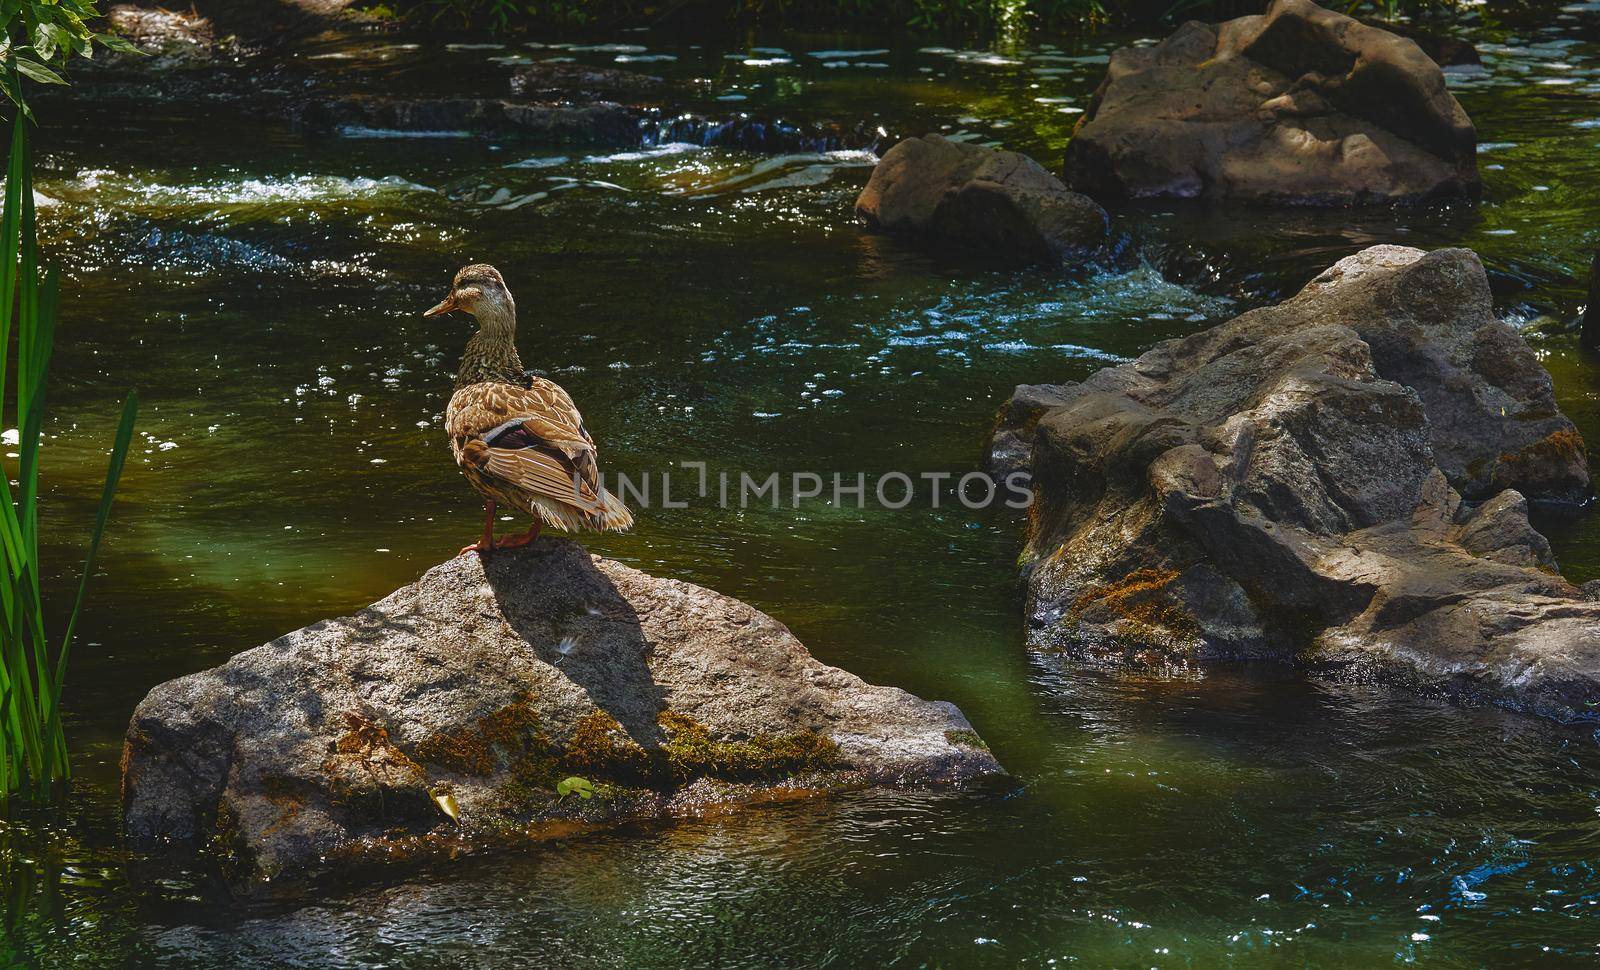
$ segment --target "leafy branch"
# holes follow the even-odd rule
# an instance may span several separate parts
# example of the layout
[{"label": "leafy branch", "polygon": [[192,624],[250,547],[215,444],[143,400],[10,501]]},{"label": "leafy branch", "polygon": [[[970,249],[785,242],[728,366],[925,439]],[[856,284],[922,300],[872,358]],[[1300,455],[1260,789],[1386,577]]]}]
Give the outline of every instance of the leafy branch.
[{"label": "leafy branch", "polygon": [[[19,76],[40,84],[63,85],[67,83],[64,73],[74,57],[92,58],[97,47],[119,52],[138,53],[138,49],[121,36],[94,30],[89,24],[99,19],[99,12],[90,0],[53,0],[49,3],[32,0],[3,0],[0,4],[0,19],[4,20],[6,41],[0,47],[0,63],[8,76]],[[18,84],[6,84],[5,95],[31,121],[32,115]]]}]

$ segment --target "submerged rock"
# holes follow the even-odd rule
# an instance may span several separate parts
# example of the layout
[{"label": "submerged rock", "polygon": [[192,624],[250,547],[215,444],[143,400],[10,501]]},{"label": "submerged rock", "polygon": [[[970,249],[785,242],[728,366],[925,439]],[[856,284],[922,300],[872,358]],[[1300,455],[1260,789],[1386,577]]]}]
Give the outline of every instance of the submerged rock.
[{"label": "submerged rock", "polygon": [[1266,14],[1239,18],[1214,26],[1190,21],[1156,47],[1119,49],[1067,148],[1066,179],[1073,188],[1099,196],[1216,198],[1279,204],[1342,205],[1478,195],[1475,128],[1446,86],[1442,69],[1410,40],[1319,7],[1308,0],[1274,0]]},{"label": "submerged rock", "polygon": [[1036,495],[1023,559],[1030,645],[1101,660],[1183,666],[1220,659],[1267,659],[1297,663],[1340,676],[1381,678],[1431,693],[1497,702],[1567,720],[1594,719],[1600,699],[1600,604],[1559,577],[1547,542],[1528,524],[1526,496],[1574,502],[1589,494],[1583,442],[1555,405],[1549,378],[1517,333],[1492,317],[1485,271],[1472,252],[1378,246],[1340,261],[1283,304],[1252,311],[1188,338],[1163,342],[1135,361],[1101,371],[1079,385],[1023,387],[1004,411],[990,459],[997,471],[1031,463]]},{"label": "submerged rock", "polygon": [[714,118],[692,113],[667,114],[658,112],[646,141],[658,145],[676,142],[719,147],[764,154],[822,153],[846,150],[872,151],[884,134],[875,126],[863,123],[851,126],[830,122],[799,122],[776,118],[754,117],[741,113],[731,118]]},{"label": "submerged rock", "polygon": [[518,68],[509,81],[512,97],[444,97],[421,94],[408,97],[385,94],[339,94],[309,98],[297,109],[296,121],[313,131],[428,133],[446,132],[478,136],[520,136],[544,143],[576,143],[619,147],[639,145],[643,127],[656,111],[636,103],[643,98],[662,95],[663,79],[613,68],[591,67],[568,62],[541,62]]},{"label": "submerged rock", "polygon": [[576,99],[583,100],[630,100],[657,93],[665,85],[662,78],[614,68],[588,66],[572,62],[554,61],[541,61],[518,68],[510,80],[512,93],[520,97],[542,100]]},{"label": "submerged rock", "polygon": [[[659,579],[589,554],[571,541],[545,539],[526,549],[453,559],[352,617],[321,622],[236,656],[221,667],[158,685],[137,708],[128,730],[122,769],[126,832],[140,846],[169,841],[216,844],[241,878],[301,874],[333,865],[536,837],[554,826],[679,815],[709,807],[867,784],[957,784],[1001,770],[957,708],[875,685],[814,660],[781,623],[733,599],[688,583]],[[593,782],[595,796],[557,795],[556,784],[571,775]]]},{"label": "submerged rock", "polygon": [[529,102],[483,98],[395,98],[378,95],[349,95],[309,101],[300,107],[295,120],[312,131],[356,133],[366,131],[421,133],[445,132],[478,135],[522,135],[543,143],[630,146],[639,144],[642,111],[608,101]]},{"label": "submerged rock", "polygon": [[1080,261],[1101,248],[1108,234],[1108,216],[1093,200],[1073,192],[1026,155],[950,141],[937,134],[903,140],[883,155],[857,200],[854,210],[869,228],[881,231],[923,234],[988,251],[1042,261]]}]

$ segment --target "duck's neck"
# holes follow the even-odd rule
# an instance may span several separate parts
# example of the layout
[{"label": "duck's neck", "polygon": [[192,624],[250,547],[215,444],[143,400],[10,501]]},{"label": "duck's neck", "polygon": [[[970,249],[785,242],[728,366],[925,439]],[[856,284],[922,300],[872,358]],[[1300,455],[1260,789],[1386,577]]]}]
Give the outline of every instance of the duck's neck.
[{"label": "duck's neck", "polygon": [[478,314],[479,330],[468,341],[455,384],[457,389],[475,384],[490,382],[521,384],[524,378],[524,369],[515,346],[516,320],[514,310],[504,313]]}]

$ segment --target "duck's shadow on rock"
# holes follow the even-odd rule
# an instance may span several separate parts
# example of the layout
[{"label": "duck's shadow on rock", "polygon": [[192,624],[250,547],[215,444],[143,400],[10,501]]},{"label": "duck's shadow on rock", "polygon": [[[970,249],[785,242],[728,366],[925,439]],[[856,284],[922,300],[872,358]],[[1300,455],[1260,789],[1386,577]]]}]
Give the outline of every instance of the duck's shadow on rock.
[{"label": "duck's shadow on rock", "polygon": [[632,604],[581,548],[565,540],[542,540],[520,555],[495,550],[483,558],[482,569],[506,623],[548,663],[586,694],[595,707],[612,716],[635,742],[647,748],[658,747],[663,738],[657,717],[667,706],[667,692],[656,682],[648,664],[653,647]]}]

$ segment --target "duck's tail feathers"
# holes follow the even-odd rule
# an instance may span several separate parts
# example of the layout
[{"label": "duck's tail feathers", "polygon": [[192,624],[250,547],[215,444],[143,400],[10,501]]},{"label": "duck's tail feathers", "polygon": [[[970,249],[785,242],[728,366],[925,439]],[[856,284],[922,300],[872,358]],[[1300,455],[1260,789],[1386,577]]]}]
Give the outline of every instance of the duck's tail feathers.
[{"label": "duck's tail feathers", "polygon": [[606,531],[625,531],[632,527],[634,520],[632,513],[623,502],[607,490],[601,489],[599,507],[595,511],[595,516],[598,521],[594,527]]},{"label": "duck's tail feathers", "polygon": [[596,500],[579,505],[554,500],[542,495],[529,495],[533,508],[546,525],[568,532],[588,530],[601,531],[625,531],[633,525],[633,516],[627,507],[608,491],[602,490]]}]

